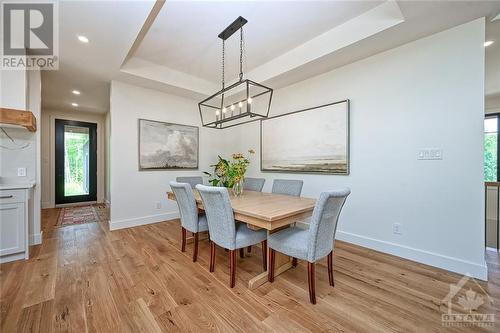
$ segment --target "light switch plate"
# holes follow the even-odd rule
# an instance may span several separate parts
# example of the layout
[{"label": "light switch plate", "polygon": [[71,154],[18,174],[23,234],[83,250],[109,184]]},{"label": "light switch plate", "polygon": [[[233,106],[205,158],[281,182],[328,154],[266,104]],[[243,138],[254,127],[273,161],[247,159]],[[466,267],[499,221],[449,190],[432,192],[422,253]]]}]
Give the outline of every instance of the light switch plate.
[{"label": "light switch plate", "polygon": [[443,153],[442,149],[436,148],[426,148],[418,150],[417,155],[417,159],[420,160],[442,160],[443,158]]},{"label": "light switch plate", "polygon": [[17,171],[17,176],[20,177],[25,177],[26,175],[26,168],[22,167],[23,168],[18,168]]}]

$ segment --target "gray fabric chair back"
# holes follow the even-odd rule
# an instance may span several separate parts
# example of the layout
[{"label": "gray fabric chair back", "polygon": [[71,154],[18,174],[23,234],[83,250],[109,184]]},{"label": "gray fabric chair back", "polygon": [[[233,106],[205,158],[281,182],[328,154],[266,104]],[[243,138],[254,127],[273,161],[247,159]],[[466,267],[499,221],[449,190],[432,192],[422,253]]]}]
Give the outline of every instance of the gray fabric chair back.
[{"label": "gray fabric chair back", "polygon": [[198,176],[192,176],[188,177],[177,177],[176,180],[177,182],[182,183],[186,183],[190,184],[191,188],[195,188],[195,186],[199,184],[203,184],[203,178]]},{"label": "gray fabric chair back", "polygon": [[341,211],[347,197],[351,192],[349,188],[335,190],[322,192],[315,206],[311,219],[309,230],[308,253],[308,261],[313,262],[329,254],[333,249],[338,220]]},{"label": "gray fabric chair back", "polygon": [[272,193],[279,194],[289,195],[294,196],[300,196],[302,189],[303,185],[303,181],[301,180],[274,179],[272,189]]},{"label": "gray fabric chair back", "polygon": [[170,184],[172,190],[175,196],[179,209],[180,214],[181,224],[184,228],[192,232],[198,232],[198,210],[195,199],[193,191],[189,183],[182,183],[171,181]]},{"label": "gray fabric chair back", "polygon": [[265,182],[265,179],[263,178],[246,178],[245,176],[243,186],[244,190],[248,190],[261,192]]},{"label": "gray fabric chair back", "polygon": [[219,246],[230,249],[235,249],[236,237],[234,214],[231,205],[227,188],[221,187],[214,187],[201,185],[197,185],[196,188],[200,193],[207,219],[211,242],[212,240]]}]

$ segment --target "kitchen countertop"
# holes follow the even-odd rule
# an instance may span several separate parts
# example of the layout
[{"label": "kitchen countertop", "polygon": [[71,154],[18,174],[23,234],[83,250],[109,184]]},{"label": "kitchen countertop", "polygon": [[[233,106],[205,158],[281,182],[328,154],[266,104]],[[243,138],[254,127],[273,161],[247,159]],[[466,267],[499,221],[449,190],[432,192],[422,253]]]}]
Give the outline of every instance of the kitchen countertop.
[{"label": "kitchen countertop", "polygon": [[33,181],[29,182],[25,182],[11,183],[0,183],[0,190],[5,190],[24,189],[29,189],[34,187],[36,183]]}]

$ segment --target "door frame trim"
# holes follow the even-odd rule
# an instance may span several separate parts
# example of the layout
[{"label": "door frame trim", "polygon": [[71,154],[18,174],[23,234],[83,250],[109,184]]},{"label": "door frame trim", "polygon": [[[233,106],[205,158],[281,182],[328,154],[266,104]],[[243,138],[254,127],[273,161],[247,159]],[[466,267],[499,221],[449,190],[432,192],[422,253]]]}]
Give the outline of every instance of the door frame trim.
[{"label": "door frame trim", "polygon": [[[97,149],[98,145],[98,122],[89,122],[55,118],[54,121],[54,187],[54,201],[55,205],[71,204],[85,202],[92,202],[97,201],[97,189],[98,167],[97,159],[98,159]],[[58,163],[58,156],[65,151],[57,150],[58,146],[57,144],[58,138],[58,126],[66,126],[64,125],[87,127],[89,128],[90,144],[89,150],[91,151],[89,165],[89,170],[95,170],[94,177],[90,177],[89,184],[89,194],[87,195],[65,197],[63,191],[61,195],[61,188],[58,189],[58,179],[62,176],[58,176],[58,172],[61,168],[64,169],[64,159]]]}]

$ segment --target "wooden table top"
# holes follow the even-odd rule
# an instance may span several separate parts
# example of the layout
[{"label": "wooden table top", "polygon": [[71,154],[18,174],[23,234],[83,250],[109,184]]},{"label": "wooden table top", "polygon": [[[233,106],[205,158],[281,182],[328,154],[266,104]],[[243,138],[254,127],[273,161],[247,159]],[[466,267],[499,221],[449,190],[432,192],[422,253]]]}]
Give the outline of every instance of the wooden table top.
[{"label": "wooden table top", "polygon": [[[296,222],[311,215],[316,201],[315,199],[283,195],[245,190],[240,197],[236,197],[229,190],[231,203],[236,219],[258,228],[273,230]],[[199,208],[203,209],[201,198],[197,190],[193,191]],[[168,192],[168,198],[175,201],[175,197],[172,192]]]}]

